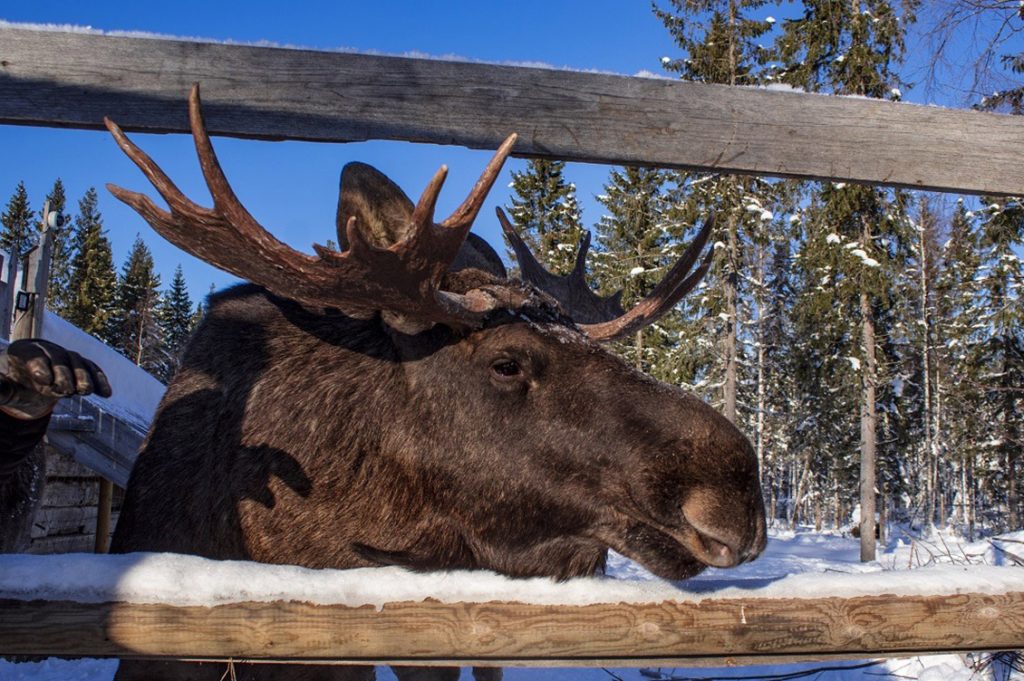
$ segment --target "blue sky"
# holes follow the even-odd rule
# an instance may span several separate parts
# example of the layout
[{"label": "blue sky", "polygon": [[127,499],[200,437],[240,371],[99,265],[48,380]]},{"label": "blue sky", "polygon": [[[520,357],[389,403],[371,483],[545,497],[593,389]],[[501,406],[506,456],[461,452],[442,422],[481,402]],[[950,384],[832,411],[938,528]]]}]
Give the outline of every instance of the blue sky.
[{"label": "blue sky", "polygon": [[[170,3],[10,0],[0,6],[0,19],[16,22],[72,24],[107,30],[134,30],[221,40],[264,41],[318,48],[348,48],[392,54],[418,52],[492,61],[543,62],[559,67],[601,70],[630,75],[643,70],[658,72],[662,55],[678,56],[678,51],[645,0],[538,1],[372,2],[199,2],[188,0]],[[415,198],[440,164],[449,164],[449,178],[438,209],[439,215],[459,204],[490,154],[451,147],[390,142],[375,142],[339,145],[290,142],[271,143],[217,138],[214,142],[229,179],[251,212],[274,234],[300,250],[333,237],[338,174],[343,163],[356,160],[376,165]],[[58,175],[67,187],[71,213],[87,187],[96,186],[119,270],[137,233],[151,246],[165,285],[178,262],[182,264],[194,298],[204,295],[211,284],[219,288],[233,280],[167,244],[132,212],[113,199],[103,187],[108,182],[150,191],[143,177],[122,155],[106,133],[9,126],[0,126],[0,201],[6,202],[19,180],[24,180],[36,209]],[[181,135],[134,135],[134,139],[156,159],[190,196],[205,203],[206,197],[189,137]],[[600,218],[600,205],[594,200],[607,176],[608,167],[570,163],[565,174],[577,187],[587,226]],[[510,171],[524,168],[525,161],[509,162],[474,230],[501,247],[492,206],[507,203]],[[763,15],[779,14],[777,7],[765,6]]]}]

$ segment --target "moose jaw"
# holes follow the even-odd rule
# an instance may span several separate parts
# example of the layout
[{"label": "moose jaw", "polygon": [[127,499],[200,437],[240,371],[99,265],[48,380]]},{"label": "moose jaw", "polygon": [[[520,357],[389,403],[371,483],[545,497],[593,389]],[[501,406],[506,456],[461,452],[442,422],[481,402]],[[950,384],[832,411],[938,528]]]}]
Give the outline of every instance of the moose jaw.
[{"label": "moose jaw", "polygon": [[[710,217],[691,246],[649,296],[624,313],[617,295],[603,299],[588,288],[583,270],[589,234],[568,277],[556,277],[540,266],[499,209],[498,218],[516,253],[524,280],[510,279],[494,249],[468,232],[516,139],[508,137],[460,207],[438,224],[433,211],[447,171],[443,165],[415,205],[391,181],[370,166],[351,162],[342,172],[337,220],[339,252],[315,244],[316,257],[295,251],[272,236],[240,204],[222,172],[205,129],[197,85],[188,101],[193,135],[214,208],[197,206],[109,119],[106,126],[168,204],[168,212],[143,195],[109,185],[110,192],[140,213],[161,235],[191,254],[252,283],[217,294],[185,352],[181,369],[167,390],[131,476],[111,551],[161,551],[312,567],[346,568],[397,565],[418,569],[489,569],[513,576],[581,577],[603,570],[609,546],[667,579],[686,579],[708,566],[729,567],[755,558],[765,546],[764,512],[755,457],[748,441],[730,422],[695,397],[632,369],[598,344],[633,333],[671,309],[704,275],[711,256],[696,264],[713,226]],[[202,672],[186,666],[125,663],[117,678],[201,678]],[[311,678],[277,665],[246,669],[251,678]],[[371,678],[373,669],[325,668],[323,678]],[[419,672],[396,668],[400,678]]]}]

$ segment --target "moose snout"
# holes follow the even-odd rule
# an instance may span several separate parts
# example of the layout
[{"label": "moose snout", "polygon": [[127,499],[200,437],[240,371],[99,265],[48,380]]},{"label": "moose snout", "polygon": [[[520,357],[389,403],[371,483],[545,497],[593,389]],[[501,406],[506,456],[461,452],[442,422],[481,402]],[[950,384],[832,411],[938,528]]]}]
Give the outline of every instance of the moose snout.
[{"label": "moose snout", "polygon": [[687,496],[682,506],[682,513],[693,534],[686,543],[696,559],[709,566],[725,568],[755,559],[766,547],[766,535],[764,509],[759,494],[755,503],[734,504],[709,490],[698,490]]}]

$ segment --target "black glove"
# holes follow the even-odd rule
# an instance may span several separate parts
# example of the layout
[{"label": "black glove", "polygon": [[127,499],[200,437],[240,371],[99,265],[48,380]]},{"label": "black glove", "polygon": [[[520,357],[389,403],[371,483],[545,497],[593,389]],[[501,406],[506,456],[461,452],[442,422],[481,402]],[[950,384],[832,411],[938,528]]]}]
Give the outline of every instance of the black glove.
[{"label": "black glove", "polygon": [[35,419],[48,415],[58,400],[64,397],[95,393],[102,397],[109,397],[112,393],[108,380],[102,370],[94,363],[78,354],[54,343],[39,339],[15,340],[0,356],[0,408],[11,416],[23,419]]}]

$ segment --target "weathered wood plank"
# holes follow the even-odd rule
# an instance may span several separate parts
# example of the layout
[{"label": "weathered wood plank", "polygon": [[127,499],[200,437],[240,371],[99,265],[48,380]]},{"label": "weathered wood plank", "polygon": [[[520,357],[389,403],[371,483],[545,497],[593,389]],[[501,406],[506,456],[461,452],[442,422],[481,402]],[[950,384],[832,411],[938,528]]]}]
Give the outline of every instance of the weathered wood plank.
[{"label": "weathered wood plank", "polygon": [[517,155],[602,163],[635,164],[874,183],[971,193],[1024,194],[1024,118],[857,99],[532,68],[166,40],[36,31],[0,27],[0,123],[98,128],[107,114],[127,129],[166,132],[187,131],[185,95],[194,80],[203,83],[208,125],[213,134],[269,139],[295,139],[338,142],[386,138],[493,149],[509,132],[520,132]]},{"label": "weathered wood plank", "polygon": [[33,554],[55,554],[92,552],[95,542],[95,534],[91,532],[84,534],[57,536],[50,536],[31,540],[33,541],[26,552]]},{"label": "weathered wood plank", "polygon": [[83,507],[54,507],[42,508],[36,515],[32,528],[32,539],[40,539],[50,536],[93,534],[96,526],[97,510],[96,506],[87,506]]},{"label": "weathered wood plank", "polygon": [[81,464],[68,455],[56,448],[51,446],[47,453],[46,468],[47,479],[58,478],[85,478],[96,479],[97,475],[91,470]]},{"label": "weathered wood plank", "polygon": [[48,481],[43,491],[42,502],[42,507],[63,507],[96,506],[99,498],[99,485],[98,478],[82,479],[70,481],[59,479]]},{"label": "weathered wood plank", "polygon": [[919,652],[1011,649],[1024,647],[1024,593],[921,597],[873,596],[857,598],[712,600],[684,603],[551,606],[504,602],[444,604],[433,601],[386,604],[379,612],[372,607],[318,606],[297,602],[245,603],[207,607],[176,607],[154,604],[44,602],[0,600],[0,654],[109,655],[146,657],[327,660],[355,662],[438,662],[508,664],[534,663],[575,665],[668,663],[712,658],[754,662],[766,657],[796,659],[843,656],[896,656]]}]

